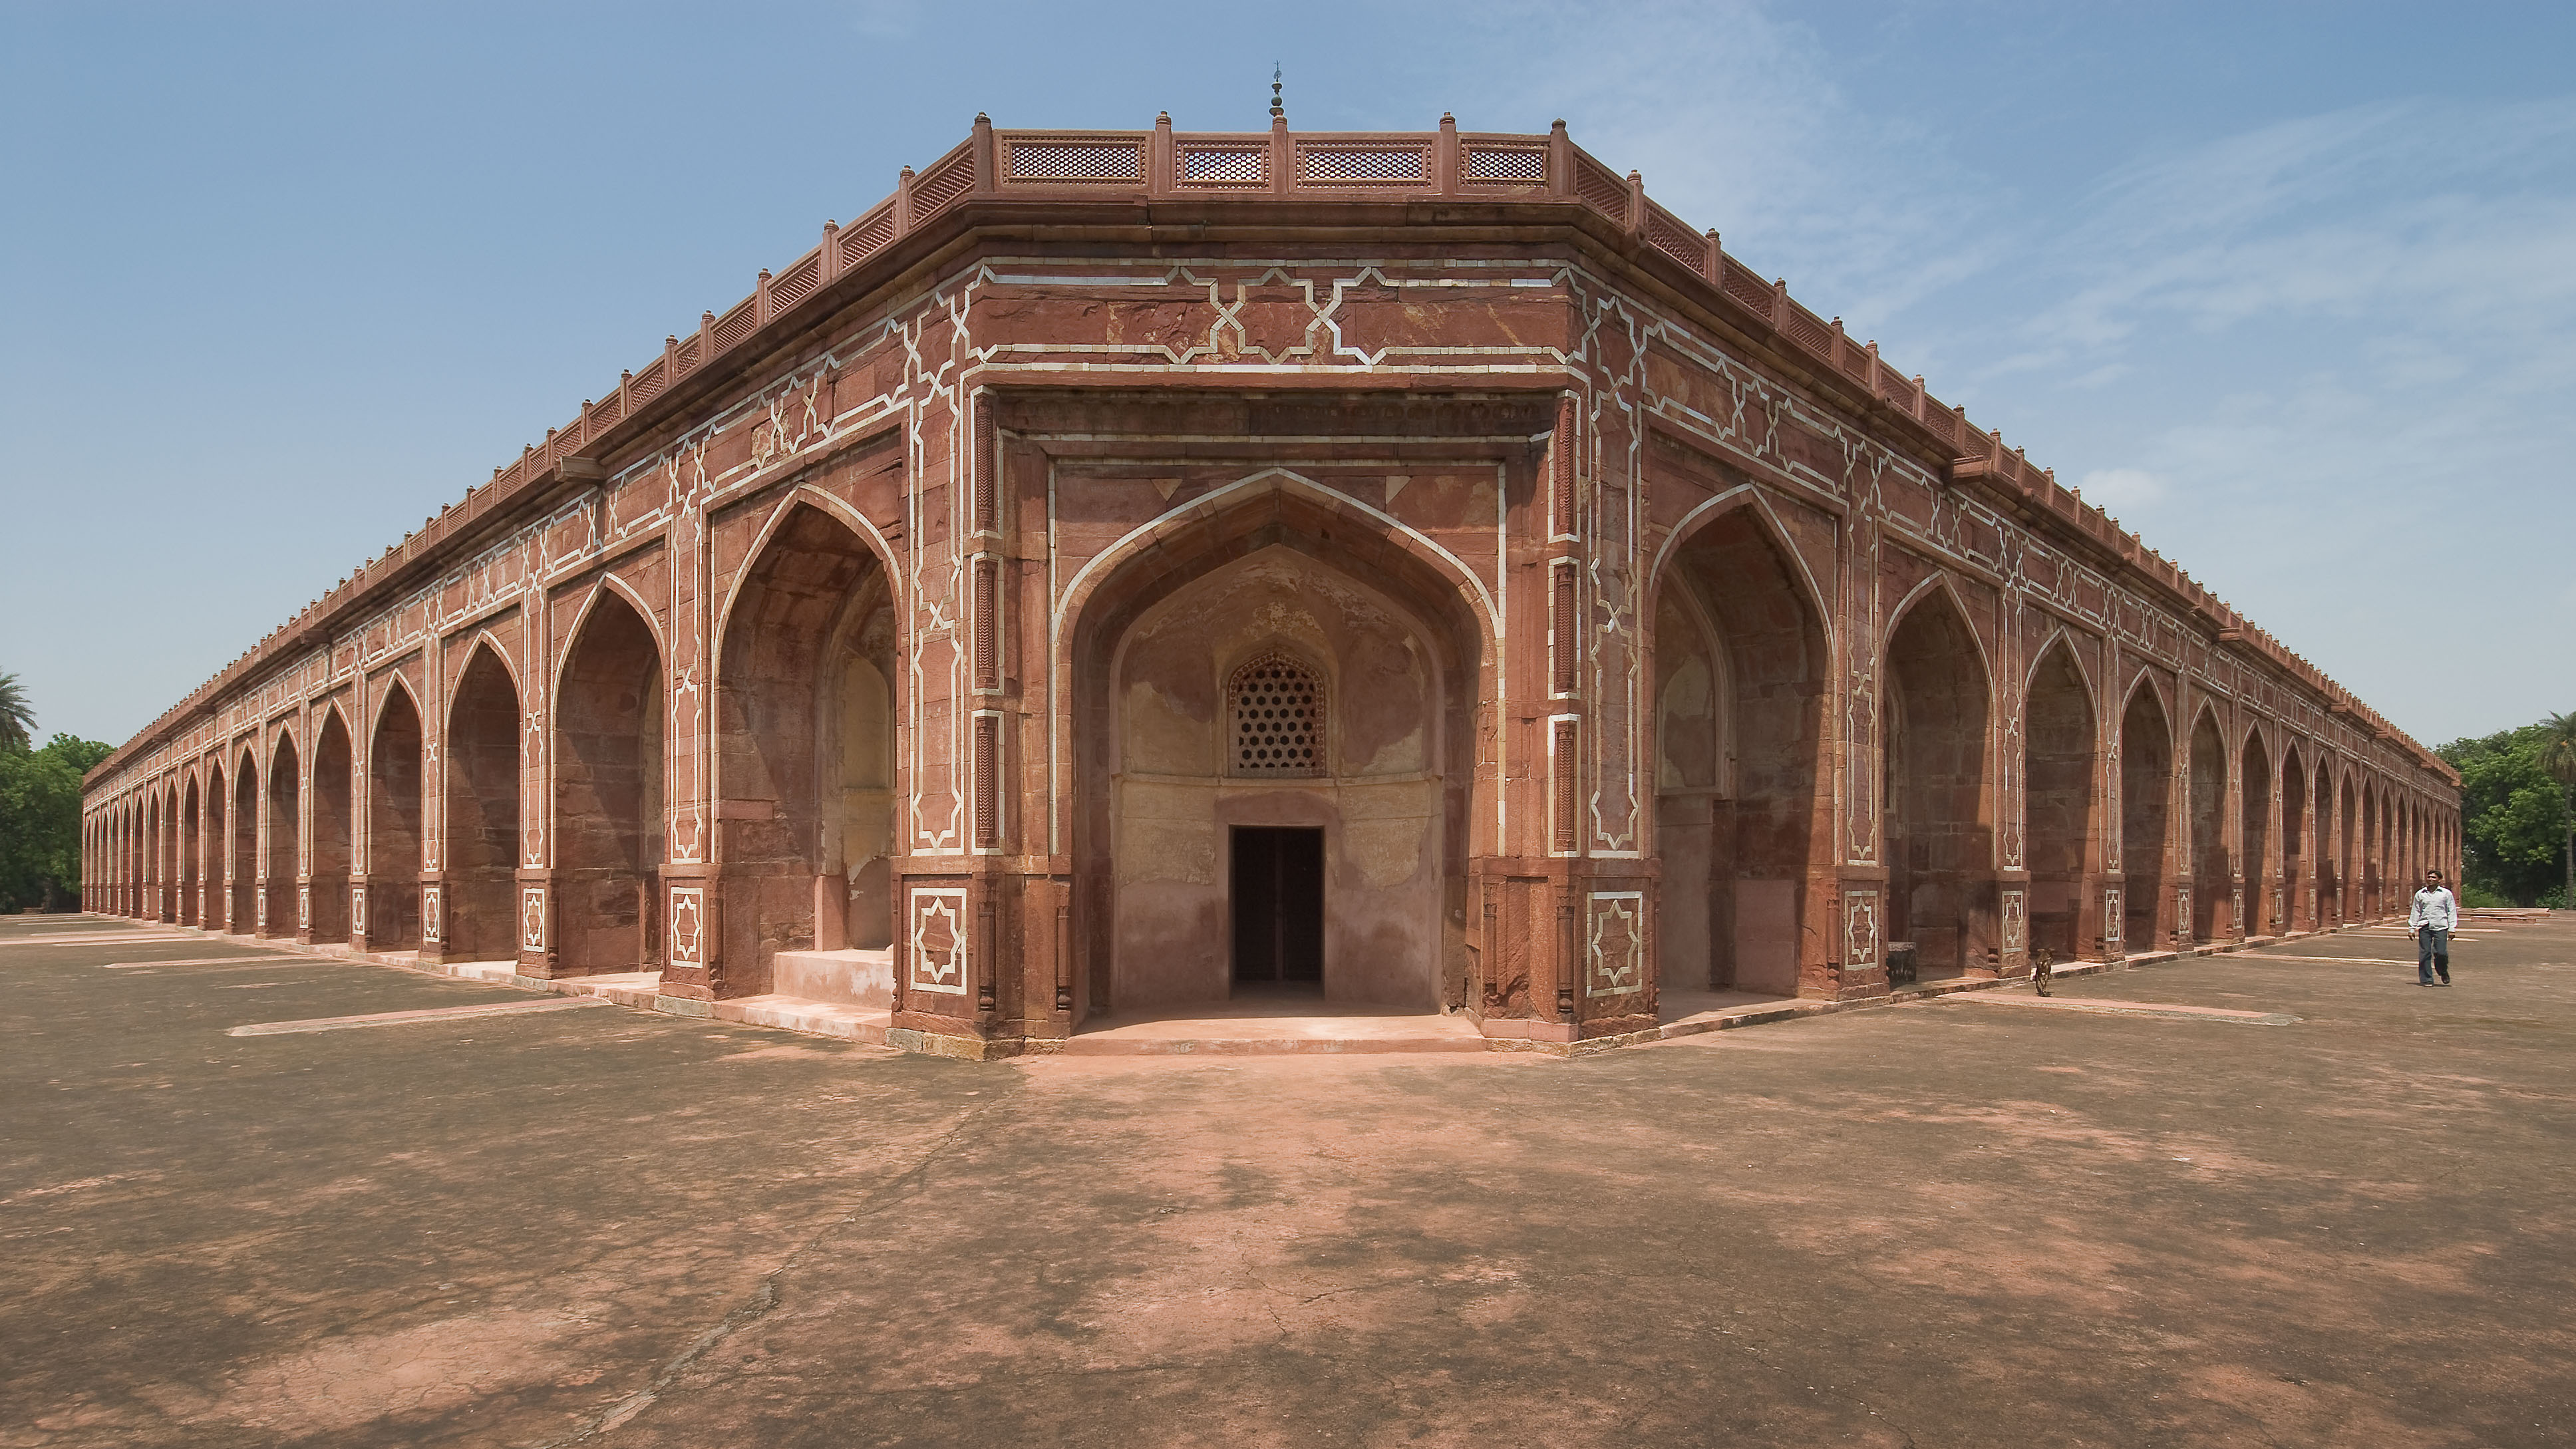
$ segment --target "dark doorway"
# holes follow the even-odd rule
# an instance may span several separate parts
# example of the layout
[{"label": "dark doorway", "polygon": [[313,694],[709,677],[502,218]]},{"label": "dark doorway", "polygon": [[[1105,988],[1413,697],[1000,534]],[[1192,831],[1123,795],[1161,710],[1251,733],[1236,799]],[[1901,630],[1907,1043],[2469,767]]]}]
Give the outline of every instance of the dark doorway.
[{"label": "dark doorway", "polygon": [[1318,828],[1239,828],[1232,831],[1231,897],[1234,935],[1233,981],[1239,985],[1321,984],[1323,929],[1323,831]]}]

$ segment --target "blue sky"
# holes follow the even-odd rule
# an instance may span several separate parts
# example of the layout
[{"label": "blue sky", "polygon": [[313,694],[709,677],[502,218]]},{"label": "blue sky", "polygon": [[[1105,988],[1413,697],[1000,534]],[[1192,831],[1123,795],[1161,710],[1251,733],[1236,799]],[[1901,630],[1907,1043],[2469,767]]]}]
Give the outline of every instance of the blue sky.
[{"label": "blue sky", "polygon": [[1290,122],[1301,128],[1427,129],[1448,109],[1469,129],[1538,131],[1562,115],[1578,141],[1725,244],[2091,496],[2243,611],[2428,743],[2576,709],[2576,70],[2576,6],[2280,4],[981,5],[957,23],[941,5],[879,4],[0,5],[0,535],[0,668],[25,678],[45,729],[120,742],[363,559],[401,536],[694,321],[889,192],[897,168],[940,155],[983,109],[1005,126],[1245,128],[1265,123],[1271,62],[1285,62]]}]

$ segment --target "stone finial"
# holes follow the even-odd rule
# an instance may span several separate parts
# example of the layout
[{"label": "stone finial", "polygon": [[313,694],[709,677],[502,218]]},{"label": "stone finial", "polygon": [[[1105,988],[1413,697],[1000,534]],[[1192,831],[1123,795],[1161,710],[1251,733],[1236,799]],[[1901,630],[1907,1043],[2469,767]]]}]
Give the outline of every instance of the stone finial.
[{"label": "stone finial", "polygon": [[1284,103],[1282,94],[1283,76],[1283,69],[1280,63],[1275,61],[1270,112],[1274,124],[1284,124]]}]

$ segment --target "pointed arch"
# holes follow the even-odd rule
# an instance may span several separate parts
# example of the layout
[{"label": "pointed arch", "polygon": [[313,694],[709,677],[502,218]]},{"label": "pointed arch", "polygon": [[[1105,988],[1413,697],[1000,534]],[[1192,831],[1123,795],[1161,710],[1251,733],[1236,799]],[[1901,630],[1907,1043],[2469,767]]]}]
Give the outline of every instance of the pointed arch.
[{"label": "pointed arch", "polygon": [[2097,708],[2105,693],[2094,678],[2094,668],[2087,660],[2085,650],[2076,646],[2086,638],[2061,623],[2054,626],[2039,647],[2030,653],[2022,684],[2022,698],[2028,698],[2042,667],[2047,663],[2052,652],[2062,650],[2076,680],[2081,685],[2087,704]]},{"label": "pointed arch", "polygon": [[2311,885],[2313,877],[2314,830],[2307,813],[2311,797],[2310,780],[2313,774],[2313,748],[2294,733],[2286,733],[2277,767],[2280,829],[2279,843],[2283,917],[2275,923],[2278,930],[2308,930],[2315,926]]},{"label": "pointed arch", "polygon": [[312,793],[310,850],[305,864],[306,888],[299,900],[299,938],[317,942],[341,942],[350,939],[354,830],[358,756],[349,712],[336,696],[321,710],[310,771]]},{"label": "pointed arch", "polygon": [[216,931],[225,930],[229,911],[226,870],[228,853],[230,804],[229,775],[221,752],[201,758],[200,767],[204,783],[200,809],[198,850],[200,875],[199,928]]},{"label": "pointed arch", "polygon": [[[570,623],[561,636],[565,641],[579,641],[605,597],[613,596],[633,612],[651,643],[657,659],[668,659],[668,651],[660,622],[652,608],[637,591],[614,573],[604,573],[589,585]],[[556,656],[548,689],[548,698],[558,700],[562,697],[564,676],[574,652],[569,643]]]},{"label": "pointed arch", "polygon": [[1839,884],[1834,865],[1830,777],[1823,750],[1832,693],[1831,628],[1791,539],[1759,499],[1740,488],[1704,502],[1666,539],[1648,601],[1650,679],[1648,754],[1654,773],[1653,839],[1664,882],[1656,897],[1656,971],[1660,989],[1686,993],[1718,988],[1794,995],[1807,971],[1827,972],[1827,962],[1801,944],[1825,938]]},{"label": "pointed arch", "polygon": [[1787,529],[1762,493],[1753,484],[1739,484],[1702,501],[1672,525],[1649,568],[1644,596],[1657,597],[1673,556],[1707,524],[1715,521],[1720,515],[1741,509],[1750,511],[1787,567],[1790,576],[1797,584],[1803,601],[1824,632],[1828,650],[1834,639],[1834,613],[1827,603],[1825,595]]},{"label": "pointed arch", "polygon": [[594,974],[656,970],[660,965],[661,866],[666,854],[663,811],[666,653],[650,612],[629,588],[610,574],[594,586],[583,602],[554,672],[549,756],[553,764],[553,928],[548,938],[556,974]]},{"label": "pointed arch", "polygon": [[[905,599],[895,549],[862,511],[811,483],[802,483],[789,490],[772,508],[741,555],[746,565],[735,571],[717,608],[715,636],[719,649],[730,628],[739,597],[753,575],[753,564],[764,556],[776,534],[799,506],[815,509],[847,529],[864,546],[882,572],[888,589],[898,607]],[[716,666],[721,671],[720,654]]]},{"label": "pointed arch", "polygon": [[2186,839],[2192,891],[2191,939],[2202,942],[2216,941],[2232,923],[2222,905],[2232,899],[2234,883],[2227,836],[2227,787],[2236,767],[2217,710],[2205,700],[2195,714],[2188,740]]},{"label": "pointed arch", "polygon": [[259,837],[262,804],[258,752],[255,740],[245,739],[234,754],[234,784],[228,880],[228,929],[235,934],[256,933],[261,896],[257,887],[261,872]]},{"label": "pointed arch", "polygon": [[1064,623],[1092,616],[1091,600],[1113,577],[1129,570],[1141,554],[1162,549],[1176,532],[1197,532],[1196,526],[1240,515],[1248,505],[1257,505],[1265,495],[1294,495],[1299,502],[1366,524],[1394,549],[1420,562],[1479,607],[1488,638],[1500,638],[1505,627],[1498,602],[1482,577],[1449,549],[1392,515],[1284,466],[1266,467],[1168,510],[1133,528],[1082,565],[1067,582],[1055,608],[1051,630],[1058,639],[1065,637]]},{"label": "pointed arch", "polygon": [[523,708],[517,676],[499,642],[484,630],[469,648],[447,697],[447,716],[441,727],[443,776],[430,784],[442,794],[441,907],[434,945],[444,959],[483,960],[515,959],[519,933],[516,878],[522,790],[521,727]]},{"label": "pointed arch", "polygon": [[1963,600],[1947,578],[1938,574],[1906,595],[1886,632],[1880,672],[1883,797],[1886,803],[1889,940],[1912,944],[1919,971],[1926,975],[1984,974],[2003,945],[1995,873],[1993,771],[1995,674]]},{"label": "pointed arch", "polygon": [[366,892],[363,915],[352,923],[370,951],[407,951],[421,948],[424,823],[424,753],[428,721],[414,686],[397,672],[387,672],[367,749]]},{"label": "pointed arch", "polygon": [[[1470,852],[1521,822],[1504,822],[1476,768],[1475,701],[1490,694],[1499,619],[1484,581],[1416,530],[1285,469],[1262,469],[1130,533],[1079,570],[1051,622],[1051,675],[1071,729],[1049,749],[1068,808],[1050,820],[1022,822],[1029,849],[1053,841],[1073,856],[1081,933],[1070,994],[1073,1013],[1225,995],[1239,957],[1226,917],[1233,897],[1231,830],[1260,788],[1218,775],[1219,643],[1210,629],[1189,627],[1190,618],[1266,620],[1249,632],[1309,642],[1341,681],[1332,698],[1371,704],[1365,728],[1332,718],[1336,772],[1330,785],[1261,796],[1294,818],[1248,816],[1248,826],[1323,830],[1325,871],[1344,870],[1342,802],[1362,792],[1414,792],[1369,831],[1406,831],[1412,867],[1401,879],[1354,876],[1335,888],[1323,924],[1322,981],[1328,999],[1463,1005],[1462,982],[1444,964],[1464,957],[1467,923],[1442,902],[1465,900]],[[1185,812],[1150,824],[1134,813],[1151,805],[1116,760],[1143,746],[1193,784]],[[944,797],[927,800],[923,831],[958,807]]]},{"label": "pointed arch", "polygon": [[2093,822],[2103,735],[2095,690],[2070,633],[2059,628],[2037,652],[2023,680],[2023,751],[2024,863],[2029,873],[2028,944],[2049,949],[2057,960],[2099,959],[2108,941],[2101,900],[2091,881],[2100,867]]},{"label": "pointed arch", "polygon": [[[472,668],[481,655],[487,654],[507,678],[514,697],[525,698],[519,665],[512,659],[510,652],[489,627],[478,627],[456,674],[460,679],[465,671]],[[450,711],[452,716],[453,706],[451,698]]]},{"label": "pointed arch", "polygon": [[281,727],[269,743],[266,798],[267,836],[261,930],[264,936],[292,935],[299,926],[296,904],[299,883],[302,828],[300,754],[293,731]]},{"label": "pointed arch", "polygon": [[2240,863],[2243,897],[2241,936],[2266,936],[2281,929],[2273,910],[2272,899],[2276,878],[2271,857],[2272,843],[2271,817],[2278,781],[2278,766],[2266,731],[2259,720],[2243,736],[2238,788]]},{"label": "pointed arch", "polygon": [[371,676],[378,686],[371,714],[370,735],[382,728],[386,712],[392,706],[397,690],[417,720],[427,721],[427,713],[422,703],[420,692],[396,665]]}]

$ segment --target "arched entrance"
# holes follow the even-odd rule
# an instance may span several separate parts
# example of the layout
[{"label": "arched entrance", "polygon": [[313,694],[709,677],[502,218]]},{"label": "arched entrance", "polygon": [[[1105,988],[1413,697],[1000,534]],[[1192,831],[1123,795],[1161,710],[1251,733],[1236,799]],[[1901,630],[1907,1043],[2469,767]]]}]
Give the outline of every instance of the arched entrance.
[{"label": "arched entrance", "polygon": [[596,593],[567,653],[557,687],[554,812],[557,974],[572,975],[647,971],[659,969],[659,868],[664,856],[663,668],[658,642],[643,616],[616,590],[602,586]]},{"label": "arched entrance", "polygon": [[2380,832],[2378,805],[2375,788],[2367,782],[2362,785],[2359,818],[2360,857],[2358,865],[2363,916],[2374,919],[2382,913],[2381,863],[2383,848]]},{"label": "arched entrance", "polygon": [[2274,934],[2281,928],[2272,910],[2272,878],[2269,852],[2273,778],[2270,753],[2259,731],[2249,732],[2243,752],[2240,799],[2244,905],[2243,935],[2254,936]]},{"label": "arched entrance", "polygon": [[[1086,914],[1086,980],[1076,988],[1077,1013],[1136,1014],[1258,991],[1429,1010],[1463,1000],[1474,707],[1488,638],[1455,582],[1372,527],[1338,515],[1331,500],[1286,485],[1257,493],[1120,566],[1084,603],[1067,662],[1075,700],[1075,867]],[[1318,982],[1300,983],[1283,963],[1310,930],[1319,940]]]},{"label": "arched entrance", "polygon": [[268,769],[268,830],[264,936],[292,936],[300,927],[296,903],[298,886],[298,842],[301,829],[299,759],[293,737],[280,733]]},{"label": "arched entrance", "polygon": [[2225,799],[2228,755],[2212,712],[2202,711],[2191,736],[2189,771],[2189,857],[2192,869],[2192,940],[2206,943],[2218,939],[2232,885],[2225,831]]},{"label": "arched entrance", "polygon": [[520,693],[507,667],[490,644],[478,644],[460,675],[449,703],[444,756],[441,950],[448,958],[464,960],[515,959],[519,938],[515,874],[519,856],[520,792]]},{"label": "arched entrance", "polygon": [[2307,771],[2296,744],[2285,749],[2281,772],[2281,871],[2283,915],[2276,927],[2283,930],[2308,930],[2314,927],[2314,905],[2308,885],[2313,870],[2308,859],[2312,834],[2304,817],[2308,798]]},{"label": "arched entrance", "polygon": [[339,942],[349,940],[354,768],[350,732],[337,708],[324,710],[315,749],[313,772],[312,846],[309,867],[309,939],[318,942]]},{"label": "arched entrance", "polygon": [[2133,690],[2121,725],[2121,784],[2124,939],[2129,952],[2161,950],[2174,926],[2168,907],[2167,873],[2173,781],[2173,739],[2165,710],[2153,686],[2142,679]]},{"label": "arched entrance", "polygon": [[2029,945],[2050,950],[2058,961],[2100,957],[2100,904],[2086,888],[2092,837],[2097,728],[2092,696],[2070,647],[2062,639],[2046,650],[2030,678],[2025,711],[2025,863],[2029,873]]},{"label": "arched entrance", "polygon": [[1935,587],[1909,609],[1889,636],[1883,680],[1882,730],[1885,743],[1885,859],[1889,873],[1889,941],[1912,944],[1923,978],[1989,970],[1990,955],[1998,951],[1988,761],[1990,680],[1972,627],[1949,591]]},{"label": "arched entrance", "polygon": [[360,927],[369,951],[399,951],[419,949],[422,863],[422,722],[410,690],[397,681],[386,692],[369,752],[368,876],[366,910]]},{"label": "arched entrance", "polygon": [[246,749],[236,762],[229,875],[230,908],[227,929],[234,934],[253,934],[257,929],[259,863],[258,836],[260,798],[255,754]]},{"label": "arched entrance", "polygon": [[1653,619],[1655,839],[1661,870],[1656,931],[1658,981],[1668,1018],[1686,1009],[1686,993],[1725,989],[1787,996],[1800,989],[1802,922],[1808,904],[1829,659],[1826,635],[1789,556],[1750,504],[1722,512],[1695,530],[1663,566]]},{"label": "arched entrance", "polygon": [[[717,853],[728,882],[717,993],[726,997],[772,992],[876,1006],[890,1004],[893,925],[891,865],[895,853],[897,642],[900,626],[887,570],[856,532],[821,507],[798,501],[780,515],[730,605],[721,636],[714,748],[719,799]],[[863,952],[865,960],[793,961],[782,975],[777,958],[781,952]]]},{"label": "arched entrance", "polygon": [[199,928],[219,932],[227,929],[228,900],[226,893],[225,866],[229,842],[226,827],[228,793],[224,767],[219,762],[208,768],[199,832],[200,887],[198,891]]}]

